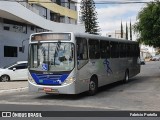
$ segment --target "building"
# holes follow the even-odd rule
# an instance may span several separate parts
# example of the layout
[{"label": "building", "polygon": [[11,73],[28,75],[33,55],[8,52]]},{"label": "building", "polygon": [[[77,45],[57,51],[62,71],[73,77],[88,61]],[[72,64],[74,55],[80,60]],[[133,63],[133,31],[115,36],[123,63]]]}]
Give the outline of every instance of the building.
[{"label": "building", "polygon": [[156,48],[155,48],[152,46],[144,45],[142,44],[140,45],[141,57],[146,58],[152,58],[150,57],[155,56],[157,51]]},{"label": "building", "polygon": [[[78,16],[77,13],[76,0],[11,0],[9,1],[1,1],[0,4],[0,67],[1,67],[19,60],[27,60],[28,46],[28,39],[31,33],[48,31],[59,32],[84,32],[85,30],[84,26],[80,25],[77,25],[77,20]],[[23,44],[25,47],[25,51],[23,52],[22,48]]]},{"label": "building", "polygon": [[107,33],[107,37],[109,37],[121,39],[126,39],[126,33],[123,32],[123,38],[121,38],[121,31],[119,30],[115,30],[115,32],[113,32]]}]

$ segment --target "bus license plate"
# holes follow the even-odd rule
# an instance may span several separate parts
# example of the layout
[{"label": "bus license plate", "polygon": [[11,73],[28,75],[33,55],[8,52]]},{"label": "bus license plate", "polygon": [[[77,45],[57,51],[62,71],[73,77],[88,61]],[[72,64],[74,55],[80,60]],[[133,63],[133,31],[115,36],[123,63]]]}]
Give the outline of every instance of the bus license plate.
[{"label": "bus license plate", "polygon": [[48,88],[47,89],[46,87],[42,89],[47,93],[58,93],[58,91],[56,89]]},{"label": "bus license plate", "polygon": [[46,92],[52,92],[52,89],[50,88],[44,88],[42,89]]}]

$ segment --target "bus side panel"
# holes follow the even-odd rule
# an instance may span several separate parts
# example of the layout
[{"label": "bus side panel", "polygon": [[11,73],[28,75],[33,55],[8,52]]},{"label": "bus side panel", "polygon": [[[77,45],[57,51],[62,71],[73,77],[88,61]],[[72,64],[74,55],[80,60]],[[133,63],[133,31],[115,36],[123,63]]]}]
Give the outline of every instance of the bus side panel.
[{"label": "bus side panel", "polygon": [[[89,60],[89,62],[80,69],[78,70],[77,71],[76,78],[77,76],[76,83],[76,93],[80,93],[88,90],[89,88],[89,82],[92,75],[96,75],[98,78],[98,85],[99,87],[105,85],[118,81],[123,80],[125,76],[125,72],[128,68],[130,76],[130,77],[134,76],[138,74],[140,70],[139,69],[139,64],[137,64],[137,58],[110,58],[109,60],[108,58],[106,62],[106,59],[95,59]],[[106,63],[107,61],[107,65]]]},{"label": "bus side panel", "polygon": [[117,58],[116,66],[118,71],[118,74],[116,80],[119,81],[124,79],[126,70],[129,69],[129,65],[128,58]]},{"label": "bus side panel", "polygon": [[128,62],[126,58],[111,58],[109,59],[110,63],[109,67],[111,70],[110,74],[106,73],[110,76],[111,79],[111,82],[109,83],[111,83],[122,80],[124,79],[125,71],[128,67]]},{"label": "bus side panel", "polygon": [[89,84],[90,80],[93,75],[97,76],[98,80],[98,86],[102,86],[113,82],[114,79],[113,79],[111,74],[113,73],[107,73],[107,67],[105,63],[104,65],[105,59],[90,59],[88,63],[81,68],[82,69],[77,70],[77,74],[76,77],[77,75],[76,86],[76,93],[84,92],[85,91],[89,90]]},{"label": "bus side panel", "polygon": [[138,59],[140,58],[135,57],[133,59],[132,57],[132,62],[130,66],[129,76],[132,77],[138,74],[139,72],[140,74],[140,63],[138,63]]},{"label": "bus side panel", "polygon": [[89,62],[85,64],[87,65],[85,65],[81,68],[77,70],[76,79],[76,85],[75,83],[76,87],[75,86],[76,89],[76,93],[80,93],[86,91],[90,90],[89,89],[89,83],[91,75],[92,68],[91,67],[90,63]]},{"label": "bus side panel", "polygon": [[110,65],[112,64],[110,64],[111,60],[109,59],[100,59],[96,61],[98,62],[97,65],[98,63],[97,67],[98,69],[96,73],[98,76],[98,82],[99,86],[102,86],[113,82],[112,73],[112,69]]}]

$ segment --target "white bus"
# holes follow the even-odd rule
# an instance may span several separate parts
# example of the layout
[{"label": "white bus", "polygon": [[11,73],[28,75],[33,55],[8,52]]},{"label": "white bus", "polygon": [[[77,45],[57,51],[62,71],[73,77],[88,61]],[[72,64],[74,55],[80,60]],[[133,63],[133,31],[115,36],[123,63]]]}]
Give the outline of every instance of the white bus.
[{"label": "white bus", "polygon": [[28,79],[29,85],[29,90],[33,92],[43,92],[49,94],[78,94],[83,92],[88,91],[89,95],[94,95],[97,91],[99,86],[103,86],[107,84],[122,80],[125,82],[127,82],[131,76],[132,77],[140,73],[140,51],[138,42],[131,41],[112,38],[105,37],[83,33],[75,33],[71,32],[65,33],[60,33],[45,32],[41,33],[37,33],[30,36],[29,51],[29,67],[28,65],[29,71]]}]

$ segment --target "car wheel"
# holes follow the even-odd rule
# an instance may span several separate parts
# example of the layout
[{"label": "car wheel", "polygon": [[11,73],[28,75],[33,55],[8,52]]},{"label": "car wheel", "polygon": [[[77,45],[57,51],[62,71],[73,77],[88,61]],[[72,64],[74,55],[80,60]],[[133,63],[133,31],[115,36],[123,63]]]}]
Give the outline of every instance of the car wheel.
[{"label": "car wheel", "polygon": [[10,77],[7,75],[2,75],[1,78],[1,82],[6,82],[10,81]]},{"label": "car wheel", "polygon": [[92,77],[89,84],[89,88],[88,95],[92,96],[96,94],[98,90],[98,81],[96,77]]},{"label": "car wheel", "polygon": [[123,82],[126,83],[129,81],[129,72],[130,71],[126,70],[125,75]]}]

